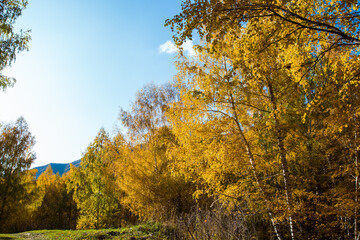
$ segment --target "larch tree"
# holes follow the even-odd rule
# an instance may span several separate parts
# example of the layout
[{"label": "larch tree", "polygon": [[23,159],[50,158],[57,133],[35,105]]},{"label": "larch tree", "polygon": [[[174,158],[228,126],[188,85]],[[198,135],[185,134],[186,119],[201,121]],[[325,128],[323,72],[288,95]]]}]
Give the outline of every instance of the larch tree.
[{"label": "larch tree", "polygon": [[124,142],[117,160],[118,170],[118,184],[125,194],[123,202],[131,211],[142,219],[147,220],[153,220],[157,221],[170,219],[170,217],[188,209],[192,202],[190,189],[187,182],[183,178],[172,175],[171,159],[167,153],[170,147],[176,145],[176,140],[170,127],[165,113],[168,109],[171,102],[175,101],[177,97],[176,89],[169,85],[158,86],[152,85],[148,85],[139,91],[134,102],[131,107],[130,111],[121,110],[120,115],[120,119],[122,123],[128,130],[128,143]]},{"label": "larch tree", "polygon": [[49,165],[45,171],[39,176],[37,180],[38,196],[39,202],[35,212],[34,211],[33,227],[37,229],[75,229],[76,225],[77,215],[76,204],[73,199],[72,191],[67,191],[66,183],[69,173],[65,174],[61,177],[57,174],[54,174],[50,165]]}]

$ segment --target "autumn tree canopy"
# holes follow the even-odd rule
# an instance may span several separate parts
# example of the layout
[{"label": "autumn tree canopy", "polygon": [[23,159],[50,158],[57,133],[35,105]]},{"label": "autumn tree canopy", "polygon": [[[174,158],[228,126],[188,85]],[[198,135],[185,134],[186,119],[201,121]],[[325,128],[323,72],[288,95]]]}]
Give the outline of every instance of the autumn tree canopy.
[{"label": "autumn tree canopy", "polygon": [[[353,1],[286,1],[184,0],[181,12],[165,23],[174,30],[174,39],[179,46],[196,34],[201,38],[195,49],[197,54],[190,59],[180,53],[175,64],[178,71],[173,83],[160,86],[148,85],[139,91],[129,110],[120,110],[119,119],[127,132],[115,134],[113,138],[102,129],[85,151],[80,168],[72,168],[69,174],[62,178],[55,176],[49,168],[37,181],[36,191],[42,202],[33,201],[30,213],[37,213],[37,220],[46,218],[50,221],[38,221],[39,226],[64,226],[64,219],[76,220],[77,228],[117,227],[138,221],[158,221],[171,225],[179,231],[182,239],[359,239],[359,165],[360,103],[359,18],[358,3]],[[34,189],[31,179],[32,173],[24,173],[34,157],[29,147],[33,145],[33,140],[21,118],[15,126],[7,125],[2,128],[2,171],[0,177],[0,222],[18,210],[14,204]],[[60,208],[58,202],[68,206],[67,214],[61,214]],[[72,211],[74,204],[80,212]],[[55,214],[62,218],[51,218]]]},{"label": "autumn tree canopy", "polygon": [[[184,170],[195,168],[195,172],[204,171],[203,175],[192,175],[205,183],[219,194],[237,199],[247,199],[247,206],[260,207],[268,219],[277,238],[306,238],[309,232],[322,232],[322,236],[333,237],[346,229],[357,239],[358,233],[358,125],[359,109],[358,101],[358,30],[359,16],[357,2],[339,1],[294,2],[290,1],[247,2],[231,1],[184,1],[182,12],[167,22],[175,33],[174,40],[180,45],[196,31],[202,39],[201,45],[197,46],[197,57],[193,62],[185,59],[179,61],[177,83],[182,92],[181,100],[173,106],[172,121],[174,129],[186,150],[183,154],[195,153],[191,159],[180,163],[179,167],[187,166]],[[219,163],[217,168],[226,169],[230,159],[241,168],[229,168],[232,178],[224,182],[212,167]],[[345,216],[350,217],[350,226],[338,220]],[[333,140],[332,144],[326,140],[331,134]],[[350,193],[341,195],[334,194],[343,191]],[[327,230],[325,226],[331,226],[332,230]],[[348,166],[346,172],[341,166]],[[222,150],[228,144],[228,150]],[[261,206],[252,205],[261,202]],[[343,180],[340,185],[339,178]]]},{"label": "autumn tree canopy", "polygon": [[1,127],[0,144],[0,226],[4,227],[13,220],[18,212],[22,209],[31,198],[32,183],[33,183],[35,172],[28,172],[29,169],[36,157],[32,149],[35,143],[35,139],[28,130],[28,126],[25,120],[22,117],[17,120],[15,124],[8,124]]}]

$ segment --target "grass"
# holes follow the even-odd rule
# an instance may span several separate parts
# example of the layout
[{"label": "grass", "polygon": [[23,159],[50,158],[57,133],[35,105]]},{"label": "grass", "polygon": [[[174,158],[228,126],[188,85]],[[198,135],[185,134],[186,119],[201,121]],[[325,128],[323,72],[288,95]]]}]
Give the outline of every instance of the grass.
[{"label": "grass", "polygon": [[159,240],[165,240],[169,239],[166,235],[167,230],[159,224],[152,224],[148,223],[127,228],[115,229],[88,230],[44,230],[32,231],[14,234],[0,234],[0,240],[23,239],[27,239],[52,240],[73,239],[77,240],[84,239],[90,240],[109,239],[116,239],[133,240],[137,239],[148,240],[154,239]]}]

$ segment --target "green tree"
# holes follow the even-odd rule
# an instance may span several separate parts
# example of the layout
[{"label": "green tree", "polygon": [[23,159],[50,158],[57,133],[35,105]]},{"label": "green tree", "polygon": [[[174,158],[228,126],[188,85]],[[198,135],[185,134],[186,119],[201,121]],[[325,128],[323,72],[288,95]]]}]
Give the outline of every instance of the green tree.
[{"label": "green tree", "polygon": [[0,89],[5,91],[7,87],[11,86],[15,83],[15,79],[10,77],[5,76],[1,73],[5,68],[9,66],[14,62],[16,58],[16,54],[20,52],[28,49],[28,43],[30,39],[29,31],[20,31],[20,33],[16,33],[14,30],[14,24],[16,20],[21,14],[23,9],[27,6],[28,2],[25,0],[5,0],[0,2],[0,69]]},{"label": "green tree", "polygon": [[[7,124],[1,127],[0,144],[0,226],[4,227],[11,222],[11,218],[15,218],[20,208],[26,206],[31,198],[30,190],[32,189],[30,185],[34,183],[35,179],[33,173],[32,175],[27,171],[30,167],[36,157],[32,149],[35,143],[35,139],[28,130],[28,126],[24,118],[20,117],[15,124]],[[34,178],[29,177],[30,175]]]},{"label": "green tree", "polygon": [[90,144],[81,161],[81,166],[77,169],[72,168],[72,173],[68,179],[69,191],[74,190],[74,199],[79,210],[79,217],[77,223],[77,228],[88,228],[115,227],[120,225],[122,223],[114,221],[114,219],[118,219],[118,215],[121,214],[121,207],[118,200],[118,192],[114,183],[114,171],[112,167],[112,159],[107,157],[107,147],[110,143],[110,139],[104,129],[101,129],[92,143]]}]

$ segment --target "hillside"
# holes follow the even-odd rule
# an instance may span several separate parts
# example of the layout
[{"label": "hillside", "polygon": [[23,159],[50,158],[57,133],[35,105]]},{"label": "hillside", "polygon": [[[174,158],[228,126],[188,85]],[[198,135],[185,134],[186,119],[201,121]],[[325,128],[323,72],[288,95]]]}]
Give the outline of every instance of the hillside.
[{"label": "hillside", "polygon": [[38,170],[38,172],[36,174],[36,178],[38,178],[47,168],[50,165],[55,175],[56,174],[58,173],[61,176],[70,170],[70,164],[75,165],[73,166],[78,167],[80,164],[81,160],[77,160],[70,163],[53,163],[33,168]]}]

